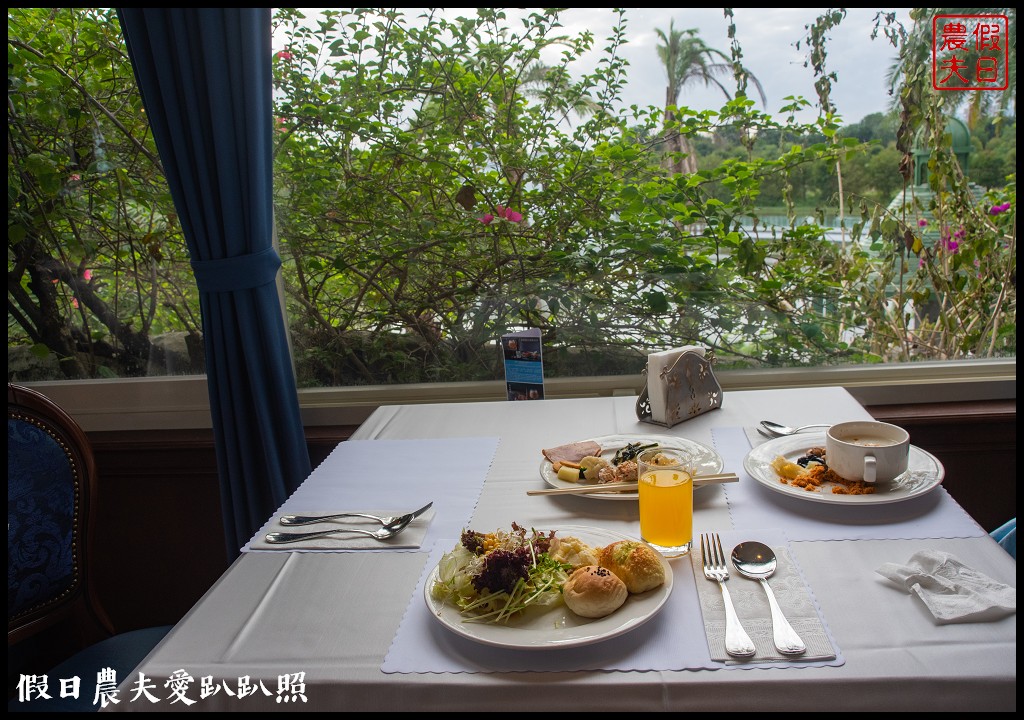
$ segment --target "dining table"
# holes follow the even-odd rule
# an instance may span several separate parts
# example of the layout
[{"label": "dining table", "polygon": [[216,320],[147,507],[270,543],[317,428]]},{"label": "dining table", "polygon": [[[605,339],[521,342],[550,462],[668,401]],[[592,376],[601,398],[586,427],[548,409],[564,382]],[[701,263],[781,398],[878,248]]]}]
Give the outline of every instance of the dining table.
[{"label": "dining table", "polygon": [[[128,678],[119,678],[118,701],[103,711],[1016,711],[1015,562],[942,486],[945,470],[932,455],[912,444],[912,459],[925,463],[920,482],[901,495],[829,497],[809,491],[802,497],[752,464],[752,456],[772,456],[775,446],[794,454],[821,438],[814,430],[780,444],[755,430],[764,418],[792,426],[872,419],[867,410],[843,387],[726,391],[719,407],[668,427],[638,420],[635,396],[381,406],[326,458],[243,548],[238,558]],[[431,592],[442,559],[469,529],[484,534],[520,527],[601,543],[640,538],[638,503],[632,496],[527,493],[556,487],[541,450],[586,440],[609,444],[651,438],[693,446],[710,458],[709,470],[736,474],[737,481],[694,488],[693,547],[689,555],[663,561],[670,581],[646,597],[630,597],[621,609],[601,620],[581,621],[563,608],[550,609],[523,628],[463,622]],[[722,593],[701,571],[700,536],[717,532],[726,551],[740,542],[761,541],[777,551],[781,565],[770,584],[809,647],[803,657],[775,656],[761,584],[733,572],[725,583],[759,651],[753,659],[722,654]],[[1011,593],[1013,607],[995,615],[940,620],[918,594],[879,572],[884,567],[906,567],[920,552],[952,559]],[[377,512],[394,516],[428,504],[432,507],[389,544],[364,537],[291,546],[270,546],[263,540],[284,513]],[[984,482],[984,458],[979,458],[978,482]]]}]

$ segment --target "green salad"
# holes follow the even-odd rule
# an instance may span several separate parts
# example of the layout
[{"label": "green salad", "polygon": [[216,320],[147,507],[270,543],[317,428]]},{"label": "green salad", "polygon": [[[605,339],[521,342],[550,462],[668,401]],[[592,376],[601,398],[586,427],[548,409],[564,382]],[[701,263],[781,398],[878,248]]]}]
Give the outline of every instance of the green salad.
[{"label": "green salad", "polygon": [[556,531],[527,530],[513,522],[510,530],[484,534],[471,530],[464,530],[458,544],[443,556],[438,566],[438,576],[431,589],[432,598],[454,604],[466,617],[464,622],[504,623],[527,608],[538,606],[550,606],[562,602],[561,589],[575,567],[571,564],[557,560],[549,554]]}]

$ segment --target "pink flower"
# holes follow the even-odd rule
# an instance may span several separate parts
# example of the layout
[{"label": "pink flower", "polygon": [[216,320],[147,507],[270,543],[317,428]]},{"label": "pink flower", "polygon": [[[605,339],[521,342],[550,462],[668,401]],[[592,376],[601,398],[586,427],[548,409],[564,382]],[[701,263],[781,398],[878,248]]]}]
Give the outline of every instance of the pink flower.
[{"label": "pink flower", "polygon": [[87,269],[86,269],[83,274],[84,279],[87,281],[91,281],[93,275],[91,270]]},{"label": "pink flower", "polygon": [[918,223],[919,227],[924,227],[928,225],[928,221],[927,220],[923,218],[918,220]]},{"label": "pink flower", "polygon": [[1002,213],[1010,209],[1012,203],[1006,202],[1001,204],[993,206],[989,211],[989,214],[994,216]]},{"label": "pink flower", "polygon": [[922,253],[919,257],[919,261],[918,266],[919,268],[923,268],[925,264],[925,257]]},{"label": "pink flower", "polygon": [[78,298],[72,298],[72,305],[75,309],[79,307],[79,303],[77,299]]},{"label": "pink flower", "polygon": [[291,52],[285,51],[279,51],[275,57],[281,60],[288,60],[292,59],[293,55]]},{"label": "pink flower", "polygon": [[70,175],[70,181],[75,182],[79,181],[81,178],[80,174],[75,173]]},{"label": "pink flower", "polygon": [[518,223],[524,219],[522,214],[502,205],[496,205],[494,214],[487,213],[479,220],[486,225],[491,223],[497,217],[511,222]]}]

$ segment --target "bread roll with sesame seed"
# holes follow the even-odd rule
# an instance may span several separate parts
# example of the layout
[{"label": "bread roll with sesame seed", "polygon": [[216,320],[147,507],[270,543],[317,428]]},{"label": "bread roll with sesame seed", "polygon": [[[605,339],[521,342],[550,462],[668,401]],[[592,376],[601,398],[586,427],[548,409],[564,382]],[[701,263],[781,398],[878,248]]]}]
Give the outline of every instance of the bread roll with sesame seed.
[{"label": "bread roll with sesame seed", "polygon": [[659,554],[648,545],[642,542],[626,540],[622,540],[607,545],[598,552],[599,564],[611,571],[622,580],[631,594],[642,593],[660,586],[665,582],[665,572]]},{"label": "bread roll with sesame seed", "polygon": [[589,618],[599,618],[609,615],[623,605],[628,596],[628,591],[621,579],[605,568],[595,565],[590,565],[577,568],[562,587],[563,598],[566,604],[575,614]]}]

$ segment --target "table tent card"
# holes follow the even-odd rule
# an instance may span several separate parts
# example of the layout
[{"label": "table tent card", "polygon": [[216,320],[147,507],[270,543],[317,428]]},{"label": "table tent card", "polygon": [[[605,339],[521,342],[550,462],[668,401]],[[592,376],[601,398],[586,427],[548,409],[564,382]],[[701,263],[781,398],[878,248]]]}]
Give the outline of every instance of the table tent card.
[{"label": "table tent card", "polygon": [[538,400],[544,398],[544,384],[541,333],[540,329],[529,329],[524,331],[505,335],[501,337],[508,400]]}]

